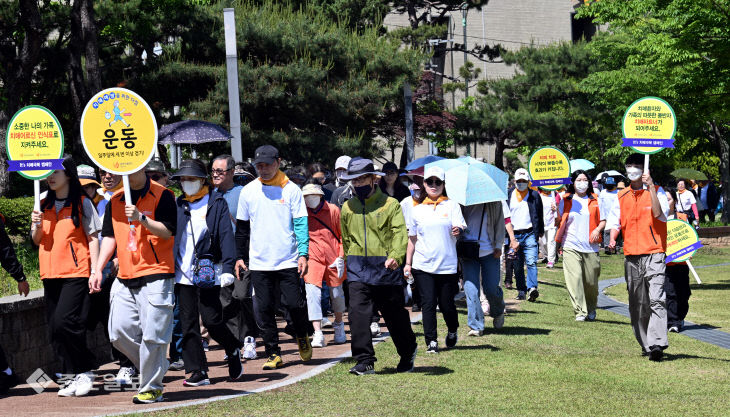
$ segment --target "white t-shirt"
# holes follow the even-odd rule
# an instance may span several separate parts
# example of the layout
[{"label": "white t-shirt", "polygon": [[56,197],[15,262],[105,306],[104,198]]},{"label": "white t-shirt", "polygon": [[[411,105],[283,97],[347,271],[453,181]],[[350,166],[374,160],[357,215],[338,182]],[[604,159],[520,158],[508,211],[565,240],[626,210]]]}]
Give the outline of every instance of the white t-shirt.
[{"label": "white t-shirt", "polygon": [[609,191],[603,188],[600,193],[598,198],[599,204],[601,211],[607,215],[611,212],[614,204],[617,204],[618,198],[618,189],[614,189],[613,191]]},{"label": "white t-shirt", "polygon": [[301,190],[290,180],[284,187],[264,185],[260,180],[254,180],[245,186],[241,191],[237,214],[237,220],[250,221],[250,235],[249,268],[253,270],[271,271],[297,267],[297,244],[292,219],[307,216],[306,208]]},{"label": "white t-shirt", "polygon": [[686,190],[682,193],[677,192],[677,201],[675,205],[676,212],[687,213],[692,213],[692,204],[696,204],[697,202],[692,192],[688,190]]},{"label": "white t-shirt", "polygon": [[[608,230],[620,230],[620,204],[617,203],[613,205],[611,211],[606,214],[607,223],[605,229]],[[657,195],[662,213],[657,219],[665,223],[669,214],[669,203],[665,192],[662,187],[657,187]],[[646,185],[643,190],[647,190]]]},{"label": "white t-shirt", "polygon": [[[589,196],[581,197],[574,195],[572,199],[572,206],[566,224],[566,228],[563,247],[567,249],[571,249],[580,252],[587,253],[599,251],[599,243],[590,243],[590,213],[588,205],[589,201]],[[561,200],[559,206],[559,212],[561,216],[564,212],[564,200]],[[605,216],[599,205],[600,220],[604,220]]]},{"label": "white t-shirt", "polygon": [[406,227],[408,227],[410,223],[410,219],[412,208],[414,207],[413,203],[413,199],[411,195],[402,200],[400,203],[401,208],[404,216]]},{"label": "white t-shirt", "polygon": [[[175,255],[176,268],[175,271],[175,282],[179,284],[188,285],[193,285],[192,281],[195,255],[195,243],[207,232],[208,228],[206,219],[209,196],[207,195],[197,201],[190,204],[190,217],[183,230],[179,244],[179,249]],[[216,278],[216,285],[221,285],[218,275]],[[193,243],[193,235],[195,239]]]},{"label": "white t-shirt", "polygon": [[457,272],[456,237],[451,234],[452,227],[467,228],[459,204],[452,200],[446,200],[436,205],[426,204],[420,204],[412,208],[410,222],[408,230],[410,236],[418,236],[412,261],[412,267],[425,272],[437,274],[453,274]]},{"label": "white t-shirt", "polygon": [[513,226],[514,230],[524,230],[533,227],[530,214],[529,207],[527,200],[529,193],[525,195],[525,198],[519,202],[517,198],[519,191],[515,189],[512,193],[510,203],[509,205],[511,222]]},{"label": "white t-shirt", "polygon": [[[477,204],[479,205],[466,206],[462,208],[463,215],[466,222],[467,228],[463,235],[463,239],[471,241],[479,241],[480,247],[479,256],[482,257],[492,254],[494,252],[494,248],[490,240],[486,226],[489,220],[486,212],[486,208],[484,204]],[[482,219],[482,214],[484,210],[483,222]]]},{"label": "white t-shirt", "polygon": [[555,229],[556,212],[551,209],[553,203],[555,203],[555,192],[551,191],[548,195],[541,193],[540,194],[543,206],[543,214],[544,224],[545,230]]}]

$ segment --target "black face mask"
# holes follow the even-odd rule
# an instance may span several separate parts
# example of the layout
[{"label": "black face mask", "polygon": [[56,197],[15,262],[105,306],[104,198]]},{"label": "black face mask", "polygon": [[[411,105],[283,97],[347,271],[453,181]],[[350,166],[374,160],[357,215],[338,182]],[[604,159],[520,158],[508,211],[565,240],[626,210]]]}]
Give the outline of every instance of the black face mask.
[{"label": "black face mask", "polygon": [[606,184],[605,189],[609,191],[613,191],[616,187],[615,185],[607,185]]},{"label": "black face mask", "polygon": [[357,187],[353,187],[355,192],[359,199],[364,201],[370,194],[373,188],[372,184]]}]

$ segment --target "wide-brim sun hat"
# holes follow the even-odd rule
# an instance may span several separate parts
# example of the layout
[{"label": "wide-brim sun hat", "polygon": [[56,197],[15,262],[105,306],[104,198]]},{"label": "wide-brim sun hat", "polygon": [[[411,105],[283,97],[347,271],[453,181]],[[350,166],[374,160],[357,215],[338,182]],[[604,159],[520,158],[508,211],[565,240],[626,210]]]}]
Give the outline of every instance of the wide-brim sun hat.
[{"label": "wide-brim sun hat", "polygon": [[302,192],[303,196],[312,195],[319,195],[323,197],[324,193],[320,185],[312,184],[307,184],[302,188]]},{"label": "wide-brim sun hat", "polygon": [[355,157],[349,162],[347,172],[340,177],[344,180],[350,180],[366,175],[370,175],[382,176],[386,175],[382,172],[375,170],[372,160],[364,158],[359,157]]},{"label": "wide-brim sun hat", "polygon": [[195,160],[183,160],[180,165],[180,169],[171,177],[174,179],[178,179],[181,177],[189,177],[206,178],[208,177],[207,172],[205,166],[201,161]]}]

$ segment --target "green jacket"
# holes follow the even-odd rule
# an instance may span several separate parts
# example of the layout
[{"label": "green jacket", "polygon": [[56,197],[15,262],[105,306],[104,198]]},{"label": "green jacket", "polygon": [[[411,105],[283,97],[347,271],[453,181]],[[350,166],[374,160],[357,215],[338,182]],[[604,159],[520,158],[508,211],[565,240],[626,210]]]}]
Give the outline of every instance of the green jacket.
[{"label": "green jacket", "polygon": [[386,195],[377,187],[375,193],[367,198],[364,205],[358,197],[353,197],[344,204],[341,211],[341,221],[342,241],[347,262],[347,280],[352,281],[357,281],[373,285],[400,285],[404,284],[402,269],[390,270],[383,265],[388,258],[394,258],[399,264],[403,266],[407,245],[408,235],[401,207],[397,200]]}]

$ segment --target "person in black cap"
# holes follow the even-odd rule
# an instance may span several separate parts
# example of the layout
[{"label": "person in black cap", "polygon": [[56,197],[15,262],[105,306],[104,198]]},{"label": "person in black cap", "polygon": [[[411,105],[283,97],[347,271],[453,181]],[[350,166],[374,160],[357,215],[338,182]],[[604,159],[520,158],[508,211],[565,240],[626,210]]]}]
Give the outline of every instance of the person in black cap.
[{"label": "person in black cap", "polygon": [[399,202],[408,197],[411,196],[410,191],[400,180],[399,171],[395,163],[391,162],[387,162],[383,167],[384,177],[379,183],[380,189],[387,195],[394,198]]},{"label": "person in black cap", "polygon": [[241,192],[237,211],[236,242],[237,252],[236,275],[242,279],[241,271],[250,270],[254,293],[254,305],[268,359],[262,369],[275,369],[284,366],[281,357],[275,313],[277,300],[281,299],[284,308],[288,310],[293,323],[301,359],[305,362],[312,358],[312,349],[308,335],[308,318],[299,280],[306,274],[308,266],[308,246],[309,242],[307,210],[301,190],[280,170],[280,157],[277,149],[269,144],[256,149],[254,164],[259,177],[245,186]]},{"label": "person in black cap", "polygon": [[394,199],[385,195],[375,183],[375,178],[384,174],[375,170],[371,160],[357,157],[350,160],[347,173],[342,179],[351,180],[355,196],[344,204],[341,213],[341,230],[343,247],[346,258],[349,287],[349,315],[352,344],[352,354],[358,363],[349,370],[355,375],[373,374],[376,360],[372,344],[371,319],[374,307],[381,312],[400,357],[396,372],[410,372],[413,368],[417,350],[417,343],[411,327],[409,314],[404,306],[403,287],[405,283],[402,268],[406,252],[408,237],[404,217],[399,203]]}]

